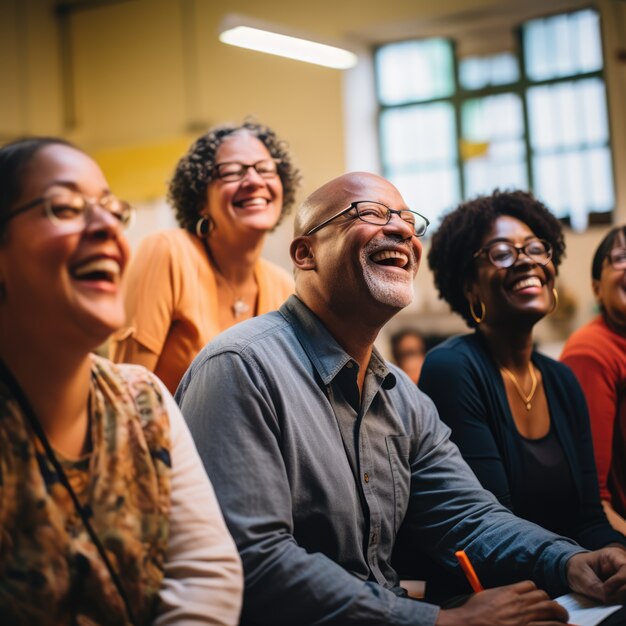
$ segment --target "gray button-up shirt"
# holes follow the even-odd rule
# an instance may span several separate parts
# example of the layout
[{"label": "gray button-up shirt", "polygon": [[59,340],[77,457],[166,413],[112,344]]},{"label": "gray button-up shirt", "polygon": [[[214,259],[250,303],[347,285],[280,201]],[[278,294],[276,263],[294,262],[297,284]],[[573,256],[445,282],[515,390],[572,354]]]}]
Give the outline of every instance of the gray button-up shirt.
[{"label": "gray button-up shirt", "polygon": [[240,551],[244,565],[245,587],[242,623],[299,626],[310,624],[433,625],[439,608],[404,597],[390,559],[400,523],[414,533],[421,547],[443,563],[455,568],[454,550],[465,549],[486,587],[529,578],[553,592],[565,592],[565,561],[582,548],[513,516],[488,492],[484,491],[449,439],[449,429],[439,420],[433,404],[399,369],[392,372],[375,350],[368,366],[361,398],[356,383],[358,364],[340,347],[319,319],[294,295],[277,311],[237,325],[210,342],[192,363],[176,394],[217,495],[228,525]]}]

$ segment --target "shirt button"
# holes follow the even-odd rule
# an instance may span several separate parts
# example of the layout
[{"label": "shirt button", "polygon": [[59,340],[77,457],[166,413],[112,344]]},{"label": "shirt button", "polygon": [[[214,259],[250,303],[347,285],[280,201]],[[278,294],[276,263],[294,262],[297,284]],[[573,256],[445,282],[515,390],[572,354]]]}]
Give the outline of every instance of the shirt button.
[{"label": "shirt button", "polygon": [[369,475],[368,473],[364,473],[364,478],[363,476],[365,483],[367,483],[369,482]]},{"label": "shirt button", "polygon": [[346,364],[346,368],[351,369],[353,367],[353,363],[351,361]]}]

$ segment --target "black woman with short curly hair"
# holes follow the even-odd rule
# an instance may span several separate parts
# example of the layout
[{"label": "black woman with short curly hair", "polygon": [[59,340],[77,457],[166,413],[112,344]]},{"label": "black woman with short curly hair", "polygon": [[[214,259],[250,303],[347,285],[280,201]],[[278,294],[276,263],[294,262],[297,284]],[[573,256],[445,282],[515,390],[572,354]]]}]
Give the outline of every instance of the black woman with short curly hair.
[{"label": "black woman with short curly hair", "polygon": [[199,350],[214,336],[236,323],[278,308],[293,290],[293,281],[288,272],[260,257],[268,233],[274,229],[293,206],[300,177],[285,143],[269,127],[248,120],[240,125],[231,124],[215,127],[197,139],[178,163],[170,183],[168,196],[181,228],[149,235],[140,244],[131,265],[126,291],[127,326],[113,337],[112,357],[115,361],[139,363],[153,370],[174,392],[181,377]]},{"label": "black woman with short curly hair", "polygon": [[443,420],[451,427],[451,437],[485,488],[516,514],[559,534],[572,538],[591,551],[609,544],[626,545],[626,538],[611,528],[602,509],[595,472],[588,414],[581,388],[570,370],[564,365],[536,351],[533,346],[533,326],[558,307],[557,270],[566,249],[561,224],[542,202],[523,191],[497,192],[466,202],[445,216],[433,238],[428,259],[441,298],[475,330],[470,334],[451,338],[428,353],[422,368],[419,386],[433,399]]}]

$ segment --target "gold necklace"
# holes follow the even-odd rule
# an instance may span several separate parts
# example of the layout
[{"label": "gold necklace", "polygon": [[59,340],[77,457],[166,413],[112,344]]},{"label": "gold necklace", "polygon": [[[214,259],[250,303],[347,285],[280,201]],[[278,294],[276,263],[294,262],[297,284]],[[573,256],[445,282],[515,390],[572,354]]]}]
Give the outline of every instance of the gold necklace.
[{"label": "gold necklace", "polygon": [[223,282],[228,288],[232,294],[234,300],[231,305],[231,308],[234,318],[237,319],[250,311],[250,305],[244,300],[243,296],[237,296],[236,292],[232,286],[226,278],[216,267],[217,274],[219,275]]},{"label": "gold necklace", "polygon": [[219,268],[213,257],[210,249],[205,239],[204,243],[205,249],[210,263],[214,268],[216,273],[231,292],[234,299],[231,308],[234,318],[237,319],[250,311],[250,305],[244,300],[243,296],[237,296],[235,290]]},{"label": "gold necklace", "polygon": [[532,407],[531,402],[535,394],[537,387],[537,379],[534,370],[530,361],[529,360],[528,367],[531,378],[531,389],[528,395],[525,394],[513,373],[499,363],[498,364],[502,372],[510,379],[513,384],[515,389],[525,404],[527,411],[530,411]]}]

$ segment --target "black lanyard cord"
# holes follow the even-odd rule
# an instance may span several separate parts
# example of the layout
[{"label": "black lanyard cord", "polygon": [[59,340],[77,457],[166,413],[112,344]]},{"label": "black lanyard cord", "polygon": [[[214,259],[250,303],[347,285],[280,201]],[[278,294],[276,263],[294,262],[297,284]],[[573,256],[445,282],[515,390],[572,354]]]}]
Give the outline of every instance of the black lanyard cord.
[{"label": "black lanyard cord", "polygon": [[130,603],[118,574],[115,570],[106,553],[105,549],[90,522],[87,514],[79,501],[78,497],[73,489],[61,464],[57,458],[41,425],[29,402],[16,379],[0,358],[0,376],[7,384],[10,391],[17,401],[36,435],[40,440],[44,448],[47,458],[54,468],[61,483],[70,495],[76,510],[82,521],[85,528],[105,565],[118,592],[123,601],[129,619],[133,626],[139,626],[139,622],[135,618]]}]

